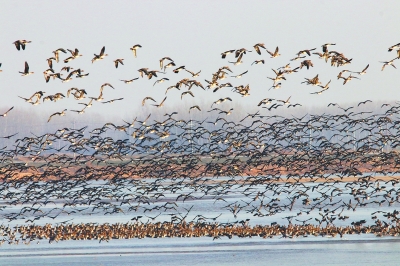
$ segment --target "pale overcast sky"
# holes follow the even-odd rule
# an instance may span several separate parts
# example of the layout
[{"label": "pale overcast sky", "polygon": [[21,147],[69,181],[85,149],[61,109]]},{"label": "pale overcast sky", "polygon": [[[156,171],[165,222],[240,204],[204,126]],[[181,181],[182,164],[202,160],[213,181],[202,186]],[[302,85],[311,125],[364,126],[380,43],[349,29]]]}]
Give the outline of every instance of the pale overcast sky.
[{"label": "pale overcast sky", "polygon": [[[387,61],[396,57],[395,51],[388,53],[388,47],[399,42],[400,1],[65,1],[0,1],[1,40],[0,59],[1,66],[0,81],[2,93],[0,100],[1,111],[13,106],[34,111],[40,110],[50,112],[82,108],[74,98],[60,100],[56,103],[47,101],[36,106],[30,105],[17,96],[28,97],[41,89],[48,95],[60,92],[66,95],[67,90],[72,87],[86,90],[89,96],[98,97],[102,83],[111,83],[116,89],[104,88],[104,101],[124,97],[123,101],[112,104],[95,103],[90,111],[125,116],[140,110],[143,98],[150,95],[159,103],[165,96],[166,88],[184,78],[192,78],[188,72],[172,73],[172,68],[157,78],[141,78],[131,84],[126,84],[119,80],[139,77],[138,69],[145,67],[159,71],[159,59],[168,55],[174,60],[177,67],[183,65],[189,70],[202,73],[195,79],[206,85],[205,79],[211,80],[213,72],[227,65],[237,74],[250,71],[240,79],[228,78],[219,83],[231,82],[233,86],[250,84],[250,96],[244,98],[227,87],[215,93],[197,88],[192,89],[195,99],[186,94],[181,101],[181,95],[186,89],[168,91],[165,106],[180,106],[184,102],[189,106],[199,104],[205,111],[210,107],[209,103],[224,97],[231,97],[234,102],[255,107],[262,98],[286,99],[291,96],[291,103],[300,103],[304,106],[325,106],[331,101],[345,104],[370,99],[376,101],[390,101],[399,99],[400,71],[388,65],[383,72],[381,61]],[[323,43],[337,43],[328,49],[337,51],[352,59],[351,64],[343,67],[332,67],[316,55],[310,57],[315,66],[309,70],[302,69],[298,72],[287,76],[280,89],[268,91],[273,82],[267,78],[275,75],[272,70],[290,63],[293,68],[300,65],[301,60],[289,62],[301,50],[315,48],[320,52]],[[53,62],[56,73],[65,65],[83,69],[89,76],[82,79],[76,78],[66,83],[56,80],[46,83],[42,72],[48,68],[47,60],[57,48],[71,49],[78,48],[83,56],[67,64],[61,61],[71,55],[60,53],[60,63]],[[336,77],[341,70],[361,71],[367,64],[371,65],[366,74],[343,85]],[[244,48],[254,51],[243,56],[243,64],[236,66],[227,62],[235,60],[232,54],[221,60],[221,53],[227,50]],[[310,95],[321,88],[300,84],[306,78],[313,78],[317,73],[323,85],[331,79],[330,89],[319,95]],[[277,45],[281,56],[273,58],[263,49],[261,56],[255,53],[252,46],[257,43],[264,43],[268,50],[273,51]],[[23,51],[17,51],[12,42],[22,39],[33,41]],[[94,53],[98,54],[104,45],[108,55],[105,59],[91,63]],[[33,75],[23,77],[18,72],[23,71],[26,60]],[[124,65],[116,69],[112,61],[118,58],[124,58]],[[142,45],[135,58],[129,48],[136,44]],[[155,81],[164,77],[171,80],[153,86]],[[265,64],[251,65],[253,60],[265,59]],[[395,62],[400,69],[400,60]],[[149,109],[156,108],[147,103]],[[89,102],[85,99],[78,102]],[[64,79],[68,73],[64,72]]]}]

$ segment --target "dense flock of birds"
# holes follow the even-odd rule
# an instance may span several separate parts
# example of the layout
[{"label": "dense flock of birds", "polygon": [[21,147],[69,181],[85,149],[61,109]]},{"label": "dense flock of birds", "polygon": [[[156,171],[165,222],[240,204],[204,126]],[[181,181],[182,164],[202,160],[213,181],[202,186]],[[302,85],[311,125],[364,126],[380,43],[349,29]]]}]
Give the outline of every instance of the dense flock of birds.
[{"label": "dense flock of birds", "polygon": [[[399,234],[397,207],[400,199],[400,191],[397,187],[400,162],[397,150],[399,144],[399,103],[384,104],[377,110],[367,109],[372,101],[366,100],[346,109],[335,103],[328,104],[337,114],[310,114],[300,117],[286,117],[261,113],[263,109],[271,110],[282,106],[295,107],[300,104],[292,104],[290,95],[286,100],[262,99],[258,105],[261,110],[243,116],[239,122],[228,118],[234,108],[224,110],[214,106],[233,100],[229,97],[217,99],[207,111],[194,104],[187,112],[201,111],[211,113],[205,120],[180,118],[178,112],[166,113],[163,121],[150,120],[151,114],[144,118],[122,123],[107,123],[97,128],[63,128],[45,134],[20,137],[16,134],[1,137],[13,143],[0,149],[0,211],[2,243],[29,243],[34,240],[47,239],[51,242],[72,239],[94,239],[103,240],[138,237],[187,237],[210,236],[215,239],[225,236],[295,237],[313,235],[332,236],[356,233],[374,233],[379,236]],[[177,67],[171,58],[160,58],[160,70],[139,69],[139,75],[149,80],[165,74],[170,67],[173,73],[184,71],[191,75],[166,89],[165,95],[169,90],[186,88],[181,97],[194,97],[193,87],[215,92],[227,87],[244,97],[250,94],[250,85],[233,86],[230,82],[222,83],[225,78],[239,78],[249,71],[237,74],[228,66],[220,67],[204,85],[197,79],[201,71],[193,72],[182,66]],[[327,49],[335,44],[322,44],[322,52],[314,52],[316,48],[299,51],[291,61],[302,60],[298,67],[291,68],[289,64],[273,71],[275,75],[271,89],[278,89],[289,74],[313,67],[310,57],[316,55],[337,68],[347,65],[353,61],[342,53]],[[44,72],[45,81],[56,80],[63,82],[89,75],[82,70],[63,67],[59,73],[53,69],[53,62],[60,62],[59,54],[69,51],[71,55],[63,60],[65,64],[81,56],[78,49],[58,48],[48,60],[49,69]],[[110,103],[124,98],[104,100],[104,89],[116,89],[109,83],[103,83],[98,96],[86,97],[87,91],[71,87],[65,94],[79,100],[89,99],[82,110],[69,110],[81,114],[95,102]],[[92,215],[103,215],[129,219],[128,223],[73,223],[76,219]],[[50,96],[40,90],[28,98],[20,97],[34,106],[47,100],[58,101],[65,97],[63,91]],[[233,65],[238,65],[251,50],[243,48],[222,52],[222,58],[234,57]],[[337,77],[345,84],[367,72],[368,65],[360,71],[341,70]],[[304,81],[308,85],[318,86],[322,89],[311,94],[320,94],[329,89],[330,81],[322,83],[317,75]],[[353,221],[350,213],[360,209],[373,209],[370,218]],[[252,46],[259,56],[264,49],[273,58],[280,56],[278,47],[272,52],[267,50],[263,43]],[[158,111],[167,102],[167,95],[159,102],[149,96],[142,100],[142,106],[151,101]],[[398,51],[395,59],[383,62],[382,70],[400,57],[400,44],[390,46],[389,51]],[[19,40],[14,43],[18,50],[25,50],[31,41]],[[92,63],[106,57],[104,46],[98,54],[94,54]],[[48,123],[57,116],[65,116],[68,109],[49,115]],[[209,203],[209,209],[205,210],[195,203],[200,200]],[[123,137],[114,139],[107,133],[119,131]],[[23,76],[33,74],[26,61]],[[116,68],[124,64],[124,59],[113,60]],[[153,82],[153,86],[170,80],[164,77]],[[134,45],[131,49],[136,58],[140,45]],[[13,106],[0,116],[12,115]],[[267,226],[262,220],[277,218]],[[251,64],[264,64],[265,60],[256,60]],[[70,73],[63,79],[62,71]],[[256,219],[257,225],[252,225],[252,218]],[[123,83],[132,83],[136,77]]]}]

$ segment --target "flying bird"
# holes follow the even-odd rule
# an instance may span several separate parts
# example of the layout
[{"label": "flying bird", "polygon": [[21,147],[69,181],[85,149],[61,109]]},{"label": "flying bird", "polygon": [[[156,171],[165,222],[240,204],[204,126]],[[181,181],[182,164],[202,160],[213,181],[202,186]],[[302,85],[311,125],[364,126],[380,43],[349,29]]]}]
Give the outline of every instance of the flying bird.
[{"label": "flying bird", "polygon": [[9,109],[4,113],[0,115],[2,117],[6,117],[9,112],[14,108],[14,106]]},{"label": "flying bird", "polygon": [[143,47],[139,44],[137,44],[130,48],[130,49],[133,53],[136,58],[137,56],[137,50],[138,48],[142,48]]},{"label": "flying bird", "polygon": [[27,62],[25,60],[25,67],[23,72],[19,71],[20,74],[21,72],[22,76],[26,76],[32,74],[34,74],[34,72],[29,72],[29,66]]},{"label": "flying bird", "polygon": [[64,116],[67,114],[64,112],[68,110],[66,109],[65,109],[61,112],[57,112],[51,115],[50,116],[47,122],[51,122],[50,121],[52,117],[57,115],[60,116]]}]

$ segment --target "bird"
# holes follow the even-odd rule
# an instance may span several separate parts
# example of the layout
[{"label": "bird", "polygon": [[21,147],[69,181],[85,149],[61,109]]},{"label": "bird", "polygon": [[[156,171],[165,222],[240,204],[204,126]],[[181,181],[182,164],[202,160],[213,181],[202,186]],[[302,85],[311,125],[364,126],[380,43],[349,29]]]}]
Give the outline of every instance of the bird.
[{"label": "bird", "polygon": [[152,85],[155,86],[155,84],[165,82],[163,81],[167,81],[170,79],[166,78],[161,78],[163,79],[156,80],[154,84]]},{"label": "bird", "polygon": [[384,61],[380,63],[384,63],[381,70],[382,71],[384,70],[385,66],[390,65],[396,69],[397,69],[395,65],[393,64],[394,60],[398,59],[399,58],[394,58],[396,59],[393,59],[389,61]]},{"label": "bird", "polygon": [[20,51],[20,49],[21,47],[24,51],[25,49],[25,47],[27,43],[31,43],[31,41],[23,40],[18,40],[14,42],[13,43],[18,51]]},{"label": "bird", "polygon": [[140,78],[136,77],[138,78],[134,78],[129,80],[119,80],[122,81],[127,84],[129,84],[133,82],[134,80],[138,80]]},{"label": "bird", "polygon": [[261,60],[256,60],[250,65],[257,64],[264,64],[265,62],[263,59]]},{"label": "bird", "polygon": [[257,106],[266,105],[270,104],[274,99],[268,98],[264,98],[266,99],[263,99],[259,102]]},{"label": "bird", "polygon": [[[159,60],[160,64],[160,69],[162,70],[163,69],[163,65],[165,60],[170,60],[168,61],[173,62],[173,60],[169,57],[164,57]],[[165,69],[164,70],[165,72]]]},{"label": "bird", "polygon": [[273,53],[268,50],[267,51],[271,56],[271,58],[274,58],[280,56],[279,52],[278,54],[279,50],[279,48],[278,45]]},{"label": "bird", "polygon": [[327,53],[328,51],[328,46],[337,45],[334,43],[328,43],[324,44],[321,46],[323,50],[324,53]]},{"label": "bird", "polygon": [[57,59],[55,57],[51,57],[47,59],[46,58],[49,68],[52,69],[53,68],[52,61]]},{"label": "bird", "polygon": [[224,97],[226,98],[221,98],[218,100],[214,102],[213,103],[211,106],[211,108],[212,108],[214,104],[218,104],[222,103],[228,100],[231,101],[233,100],[229,97]]},{"label": "bird", "polygon": [[234,50],[228,50],[222,53],[221,54],[222,59],[225,59],[227,55],[235,52],[235,48]]},{"label": "bird", "polygon": [[311,60],[305,60],[303,61],[302,61],[300,65],[300,69],[302,69],[303,66],[306,66],[307,67],[307,71],[310,67],[313,67],[314,66]]},{"label": "bird", "polygon": [[369,65],[369,64],[360,72],[353,72],[351,73],[356,73],[360,75],[362,75],[366,74],[366,70],[368,69]]},{"label": "bird", "polygon": [[101,85],[100,91],[103,91],[104,87],[107,86],[113,88],[111,89],[116,89],[109,83],[105,83]]},{"label": "bird", "polygon": [[65,109],[61,112],[58,112],[54,113],[51,115],[50,116],[47,122],[50,122],[51,118],[56,115],[61,116],[65,116],[66,115],[65,111],[66,113],[67,109]]},{"label": "bird", "polygon": [[145,97],[142,101],[142,106],[144,106],[146,100],[150,100],[154,102],[157,102],[151,97]]},{"label": "bird", "polygon": [[139,44],[137,44],[130,48],[130,49],[133,53],[136,58],[137,56],[137,50],[138,48],[142,48],[143,47]]},{"label": "bird", "polygon": [[230,76],[236,78],[240,78],[244,75],[248,73],[248,70],[246,70],[246,71],[240,74],[234,76]]},{"label": "bird", "polygon": [[344,80],[343,85],[344,85],[349,81],[355,78],[355,79],[359,79],[360,78],[350,75],[349,76],[345,78],[343,77],[342,77]]},{"label": "bird", "polygon": [[185,66],[181,66],[173,70],[174,73],[178,73],[182,70],[185,69]]},{"label": "bird", "polygon": [[243,53],[241,53],[235,62],[233,61],[229,61],[227,62],[231,63],[235,65],[238,65],[243,63],[243,61],[241,60],[243,56]]},{"label": "bird", "polygon": [[99,55],[94,54],[94,58],[92,60],[92,64],[95,60],[96,61],[103,59],[106,56],[108,56],[108,54],[105,54],[105,46],[103,46],[101,50]]},{"label": "bird", "polygon": [[191,74],[193,78],[198,77],[201,72],[201,70],[195,73],[186,69],[184,70]]},{"label": "bird", "polygon": [[364,100],[366,101],[359,102],[357,106],[359,106],[363,104],[366,104],[368,102],[373,102],[370,100]]},{"label": "bird", "polygon": [[167,67],[168,68],[175,66],[177,65],[172,61],[170,62],[166,65],[164,67],[164,73]]},{"label": "bird", "polygon": [[121,58],[114,60],[115,69],[116,67],[117,69],[119,64],[120,64],[124,65],[123,60],[125,59],[119,59]]},{"label": "bird", "polygon": [[263,43],[258,43],[253,46],[256,51],[259,55],[261,55],[261,51],[260,48],[266,49],[265,44]]},{"label": "bird", "polygon": [[299,106],[303,106],[299,103],[295,103],[297,104],[289,104],[287,108]]},{"label": "bird", "polygon": [[395,49],[400,49],[400,43],[398,43],[388,48],[388,52],[390,52]]},{"label": "bird", "polygon": [[33,72],[29,72],[29,66],[27,62],[25,60],[25,67],[23,72],[18,72],[22,74],[21,76],[25,76],[30,75],[35,73]]},{"label": "bird", "polygon": [[0,114],[1,117],[6,117],[9,112],[14,108],[14,106],[12,107],[5,112],[6,113]]},{"label": "bird", "polygon": [[[59,62],[59,52],[67,53],[65,49],[61,48],[56,49],[58,50],[53,51],[54,56],[57,63]],[[51,66],[50,68],[52,68]]]},{"label": "bird", "polygon": [[322,90],[326,90],[329,89],[329,84],[331,83],[331,79],[325,86],[320,85],[318,86],[324,89]]},{"label": "bird", "polygon": [[153,104],[153,106],[157,106],[155,107],[159,108],[163,106],[166,99],[167,99],[167,95],[161,102],[160,104]]},{"label": "bird", "polygon": [[125,99],[123,98],[117,98],[115,99],[109,100],[101,103],[104,103],[102,104],[110,103],[114,103],[115,101],[119,101]]},{"label": "bird", "polygon": [[75,50],[66,49],[71,53],[71,56],[65,59],[64,62],[65,63],[67,63],[81,56],[84,56],[81,54],[79,54],[79,51],[76,47]]},{"label": "bird", "polygon": [[306,54],[310,56],[311,56],[311,51],[313,51],[317,49],[315,48],[311,48],[313,49],[308,49],[302,50],[297,53],[297,56],[302,56],[300,55]]},{"label": "bird", "polygon": [[190,107],[189,110],[189,114],[191,110],[194,109],[199,109],[197,110],[201,111],[200,107],[197,105]]},{"label": "bird", "polygon": [[282,103],[287,105],[287,104],[291,103],[289,101],[291,97],[291,96],[286,100],[278,100],[276,101],[282,102]]},{"label": "bird", "polygon": [[183,92],[181,95],[181,101],[183,97],[183,96],[187,94],[192,95],[190,96],[195,97],[192,92],[188,90],[188,91]]}]

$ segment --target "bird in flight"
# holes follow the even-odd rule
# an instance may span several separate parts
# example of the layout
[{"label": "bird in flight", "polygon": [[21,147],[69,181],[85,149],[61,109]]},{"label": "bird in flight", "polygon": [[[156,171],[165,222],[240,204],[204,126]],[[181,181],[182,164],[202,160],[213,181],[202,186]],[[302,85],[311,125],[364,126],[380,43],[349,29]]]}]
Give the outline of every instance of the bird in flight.
[{"label": "bird in flight", "polygon": [[271,58],[274,58],[280,56],[279,51],[279,47],[277,46],[274,52],[275,53],[273,53],[268,50],[267,51],[271,56]]},{"label": "bird in flight", "polygon": [[142,48],[143,47],[139,44],[137,44],[130,48],[130,49],[133,53],[136,58],[137,56],[137,50],[138,48]]},{"label": "bird in flight", "polygon": [[50,116],[47,122],[51,122],[50,121],[52,117],[57,115],[60,116],[64,116],[67,114],[64,112],[68,110],[66,109],[65,109],[61,112],[57,112],[51,115]]},{"label": "bird in flight", "polygon": [[23,72],[19,71],[20,74],[21,72],[22,76],[26,76],[32,74],[34,74],[34,72],[29,72],[29,66],[27,62],[25,60],[25,67]]},{"label": "bird in flight", "polygon": [[14,108],[14,106],[9,109],[4,113],[0,115],[0,117],[6,117],[9,112]]},{"label": "bird in flight", "polygon": [[95,61],[101,60],[102,59],[106,56],[108,56],[108,54],[105,54],[105,46],[103,46],[99,55],[94,54],[94,58],[92,59],[92,63]]},{"label": "bird in flight", "polygon": [[20,51],[21,47],[24,51],[25,50],[25,46],[27,43],[31,43],[31,41],[23,40],[18,40],[12,43],[15,45],[17,50]]},{"label": "bird in flight", "polygon": [[120,64],[124,65],[123,61],[124,59],[119,58],[115,60],[114,59],[114,64],[117,69],[119,64]]}]

